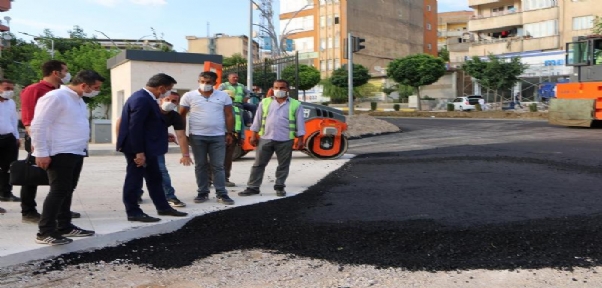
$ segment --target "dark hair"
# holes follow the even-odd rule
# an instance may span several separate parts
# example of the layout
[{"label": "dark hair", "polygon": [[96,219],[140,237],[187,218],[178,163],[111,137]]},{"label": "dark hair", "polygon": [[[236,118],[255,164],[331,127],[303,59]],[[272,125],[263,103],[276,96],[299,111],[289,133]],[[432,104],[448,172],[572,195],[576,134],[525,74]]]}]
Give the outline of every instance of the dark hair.
[{"label": "dark hair", "polygon": [[0,84],[6,83],[11,84],[15,84],[14,81],[7,79],[2,79],[1,81],[0,79]]},{"label": "dark hair", "polygon": [[150,87],[155,88],[162,86],[170,86],[174,84],[177,84],[176,80],[172,77],[168,75],[163,73],[159,73],[151,77],[148,81],[146,85],[146,86]]},{"label": "dark hair", "polygon": [[199,77],[201,78],[210,79],[212,81],[216,81],[217,79],[217,74],[214,72],[209,71],[205,71],[201,73],[200,73]]},{"label": "dark hair", "polygon": [[236,76],[240,77],[238,73],[236,72],[232,72],[228,74],[228,78],[229,77],[233,75],[237,75]]},{"label": "dark hair", "polygon": [[57,60],[51,60],[46,62],[42,65],[42,69],[43,77],[51,76],[50,75],[55,71],[62,71],[63,67],[62,68],[63,65],[67,66],[68,65],[64,62]]},{"label": "dark hair", "polygon": [[279,82],[280,83],[284,83],[286,84],[286,88],[289,89],[290,87],[290,85],[288,81],[283,79],[278,79],[273,82],[275,83]]},{"label": "dark hair", "polygon": [[73,85],[86,84],[90,86],[96,84],[96,81],[103,82],[105,82],[105,78],[95,71],[91,70],[82,70],[77,73],[71,80],[71,84]]},{"label": "dark hair", "polygon": [[178,92],[173,91],[172,90],[170,95],[174,95],[180,97],[180,94],[176,93]]}]

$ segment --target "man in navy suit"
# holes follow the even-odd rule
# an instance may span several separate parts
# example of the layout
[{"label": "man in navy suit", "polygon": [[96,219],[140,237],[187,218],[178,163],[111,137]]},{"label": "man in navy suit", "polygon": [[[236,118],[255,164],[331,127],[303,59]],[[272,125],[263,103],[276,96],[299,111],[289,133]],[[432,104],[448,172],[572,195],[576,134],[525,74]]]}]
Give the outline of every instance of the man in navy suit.
[{"label": "man in navy suit", "polygon": [[168,136],[165,124],[157,103],[157,99],[170,95],[171,90],[176,83],[175,79],[168,75],[161,73],[150,78],[144,88],[132,94],[123,107],[117,142],[117,150],[125,154],[127,162],[127,169],[123,192],[123,201],[125,205],[128,221],[151,222],[156,222],[161,220],[147,215],[141,210],[137,200],[139,192],[142,188],[143,178],[146,182],[147,189],[159,215],[183,217],[186,213],[175,210],[168,204],[162,186],[162,178],[158,163],[158,156],[166,154],[168,147]]}]

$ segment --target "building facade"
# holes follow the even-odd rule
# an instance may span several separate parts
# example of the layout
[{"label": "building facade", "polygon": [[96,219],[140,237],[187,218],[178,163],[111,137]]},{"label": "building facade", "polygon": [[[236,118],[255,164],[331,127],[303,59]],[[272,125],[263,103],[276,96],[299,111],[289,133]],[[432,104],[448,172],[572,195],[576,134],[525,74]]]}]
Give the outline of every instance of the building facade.
[{"label": "building facade", "polygon": [[[432,12],[436,13],[436,1],[390,0],[370,1],[368,6],[366,1],[358,0],[280,0],[280,19],[281,35],[293,40],[295,49],[307,59],[312,59],[307,62],[320,70],[323,78],[329,77],[334,70],[339,68],[346,63],[345,50],[347,35],[350,31],[355,36],[366,39],[364,43],[366,48],[354,54],[354,63],[366,66],[375,77],[382,77],[386,75],[385,68],[390,61],[412,54],[425,52],[425,3],[429,1]],[[436,17],[435,20],[429,20],[434,37],[431,46],[432,53],[436,54]]]},{"label": "building facade", "polygon": [[424,7],[423,12],[424,41],[424,53],[429,54],[434,56],[438,56],[438,33],[437,29],[438,25],[438,15],[437,0],[424,0],[423,7]]},{"label": "building facade", "polygon": [[473,13],[472,11],[455,11],[451,12],[438,13],[438,51],[445,47],[449,52],[450,63],[451,67],[456,67],[460,65],[469,54],[469,48],[470,34],[468,31],[468,23]]},{"label": "building facade", "polygon": [[[230,57],[235,54],[241,54],[242,58],[248,59],[248,38],[246,35],[236,36],[230,36],[220,33],[214,35],[214,37],[205,37],[187,36],[186,38],[188,42],[188,53],[217,54],[226,57]],[[260,59],[259,46],[257,42],[253,40],[253,49],[252,53],[254,62]]]}]

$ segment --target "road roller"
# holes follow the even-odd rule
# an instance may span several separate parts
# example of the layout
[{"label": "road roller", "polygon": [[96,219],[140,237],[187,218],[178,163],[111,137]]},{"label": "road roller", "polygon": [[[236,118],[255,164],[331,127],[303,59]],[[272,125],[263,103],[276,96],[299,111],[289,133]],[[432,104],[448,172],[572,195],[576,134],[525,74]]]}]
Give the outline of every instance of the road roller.
[{"label": "road roller", "polygon": [[[340,157],[346,153],[348,148],[348,140],[345,134],[347,128],[346,119],[341,111],[327,106],[305,102],[301,102],[305,121],[305,127],[306,133],[303,139],[305,147],[301,152],[305,153],[316,159],[335,159]],[[247,128],[245,135],[245,140],[242,145],[237,146],[233,158],[238,159],[255,149],[249,142],[253,132]]]}]

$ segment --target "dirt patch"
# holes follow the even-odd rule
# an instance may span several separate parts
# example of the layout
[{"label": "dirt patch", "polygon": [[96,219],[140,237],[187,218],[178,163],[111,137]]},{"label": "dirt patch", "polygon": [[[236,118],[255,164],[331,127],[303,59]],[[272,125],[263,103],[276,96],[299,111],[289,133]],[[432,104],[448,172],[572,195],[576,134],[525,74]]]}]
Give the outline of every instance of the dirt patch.
[{"label": "dirt patch", "polygon": [[393,124],[388,122],[371,116],[366,114],[357,114],[359,115],[347,116],[346,121],[348,125],[348,129],[346,135],[351,139],[359,138],[369,136],[400,132],[401,131],[399,127]]}]

